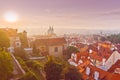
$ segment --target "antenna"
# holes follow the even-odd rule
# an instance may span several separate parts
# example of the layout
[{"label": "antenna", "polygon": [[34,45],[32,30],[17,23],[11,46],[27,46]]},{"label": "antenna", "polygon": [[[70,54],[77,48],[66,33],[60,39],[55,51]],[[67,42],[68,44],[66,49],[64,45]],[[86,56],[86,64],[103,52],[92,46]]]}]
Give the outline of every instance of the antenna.
[{"label": "antenna", "polygon": [[90,73],[90,68],[88,66],[86,69],[86,75],[89,75]]},{"label": "antenna", "polygon": [[102,64],[104,67],[106,59],[104,57],[102,60],[103,63]]}]

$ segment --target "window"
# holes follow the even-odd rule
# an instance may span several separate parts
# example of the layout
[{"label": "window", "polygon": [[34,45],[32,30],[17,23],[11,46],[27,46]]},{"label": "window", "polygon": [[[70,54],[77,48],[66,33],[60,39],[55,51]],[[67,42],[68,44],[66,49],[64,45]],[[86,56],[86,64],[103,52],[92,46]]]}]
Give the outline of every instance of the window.
[{"label": "window", "polygon": [[16,47],[20,47],[20,42],[16,42]]},{"label": "window", "polygon": [[58,52],[58,47],[55,47],[54,51],[57,52]]}]

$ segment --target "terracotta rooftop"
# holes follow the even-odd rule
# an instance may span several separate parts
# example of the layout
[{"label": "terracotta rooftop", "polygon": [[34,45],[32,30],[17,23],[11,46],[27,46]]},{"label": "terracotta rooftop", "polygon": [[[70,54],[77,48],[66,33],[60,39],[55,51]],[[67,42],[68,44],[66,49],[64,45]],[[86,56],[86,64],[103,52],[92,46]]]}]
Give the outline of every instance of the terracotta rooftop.
[{"label": "terracotta rooftop", "polygon": [[84,80],[85,80],[89,77],[89,80],[94,80],[93,75],[95,71],[99,72],[99,76],[100,80],[119,80],[120,79],[120,75],[116,74],[113,74],[106,71],[100,69],[94,66],[90,65],[88,66],[90,69],[90,74],[88,77],[84,72],[83,74],[84,76]]},{"label": "terracotta rooftop", "polygon": [[114,64],[112,66],[108,71],[108,72],[113,73],[114,73],[114,72],[116,68],[120,68],[120,60],[119,60]]},{"label": "terracotta rooftop", "polygon": [[[107,43],[97,43],[89,45],[89,50],[90,48],[93,52],[93,53],[89,55],[95,59],[99,60],[99,61],[103,60],[101,59],[104,58],[108,59],[113,52],[111,49],[111,45]],[[99,44],[100,47],[98,51],[98,48],[97,48]]]},{"label": "terracotta rooftop", "polygon": [[[93,49],[93,50],[91,54],[88,53],[87,48],[85,49],[86,48],[82,48],[82,52],[77,53],[77,57],[78,61],[80,59],[84,62],[82,63],[78,66],[78,68],[83,75],[84,80],[88,80],[86,79],[89,78],[89,80],[94,80],[94,79],[93,75],[95,71],[99,72],[100,75],[99,76],[100,79],[103,80],[120,80],[120,74],[115,74],[114,71],[116,68],[120,68],[120,60],[119,60],[112,66],[108,72],[96,67],[97,66],[94,66],[90,65],[90,61],[86,58],[82,59],[81,56],[88,56],[88,55],[94,59],[101,61],[102,61],[103,58],[107,58],[106,59],[111,55],[113,51],[110,50],[111,46],[110,44],[106,43],[102,43],[99,45],[102,45],[100,50],[98,52],[97,45],[98,44],[94,44],[88,47]],[[91,69],[90,74],[88,77],[85,73],[86,67],[89,67]]]},{"label": "terracotta rooftop", "polygon": [[79,59],[80,61],[81,57],[85,57],[85,59],[88,58],[89,54],[88,52],[81,52],[77,53],[77,63]]},{"label": "terracotta rooftop", "polygon": [[[120,75],[118,74],[116,74],[110,73],[101,69],[94,66],[90,65],[90,61],[88,60],[87,60],[76,68],[80,69],[79,70],[81,74],[82,72],[83,78],[83,80],[90,80],[94,80],[94,76],[93,75],[95,71],[99,72],[99,79],[102,80],[119,80],[120,79]],[[85,72],[87,67],[91,68],[90,69],[90,74],[88,77],[88,74],[87,76]],[[90,79],[88,79],[88,78],[89,78]]]},{"label": "terracotta rooftop", "polygon": [[50,38],[46,39],[36,39],[35,42],[36,45],[45,45],[49,46],[60,45],[66,44],[66,42],[65,38]]}]

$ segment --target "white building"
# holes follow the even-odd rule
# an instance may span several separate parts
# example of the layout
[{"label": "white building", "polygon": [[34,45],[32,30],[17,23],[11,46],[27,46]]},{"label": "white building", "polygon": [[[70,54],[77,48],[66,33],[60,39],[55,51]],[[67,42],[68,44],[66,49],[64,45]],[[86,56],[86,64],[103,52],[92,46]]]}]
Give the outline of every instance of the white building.
[{"label": "white building", "polygon": [[108,59],[105,64],[105,66],[107,70],[120,59],[120,53],[118,51],[114,51]]}]

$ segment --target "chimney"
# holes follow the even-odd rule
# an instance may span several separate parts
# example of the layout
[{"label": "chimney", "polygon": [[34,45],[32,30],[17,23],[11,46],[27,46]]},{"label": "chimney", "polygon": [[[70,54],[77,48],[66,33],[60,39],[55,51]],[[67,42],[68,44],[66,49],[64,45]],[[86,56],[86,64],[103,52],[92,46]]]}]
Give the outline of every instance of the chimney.
[{"label": "chimney", "polygon": [[97,49],[100,50],[100,46],[97,46]]},{"label": "chimney", "polygon": [[105,63],[106,59],[104,57],[102,60],[102,65],[105,66]]},{"label": "chimney", "polygon": [[72,53],[71,55],[71,59],[74,59],[74,55],[76,54]]},{"label": "chimney", "polygon": [[89,77],[90,72],[90,68],[88,66],[86,69],[86,75],[88,75]]},{"label": "chimney", "polygon": [[80,59],[78,62],[78,66],[79,65],[84,62]]},{"label": "chimney", "polygon": [[93,52],[90,48],[89,51],[89,53],[92,53]]},{"label": "chimney", "polygon": [[96,71],[94,73],[94,78],[95,80],[99,80],[99,73],[100,72]]},{"label": "chimney", "polygon": [[90,59],[90,57],[87,58]]}]

